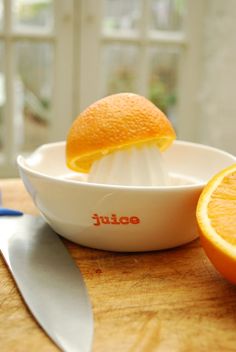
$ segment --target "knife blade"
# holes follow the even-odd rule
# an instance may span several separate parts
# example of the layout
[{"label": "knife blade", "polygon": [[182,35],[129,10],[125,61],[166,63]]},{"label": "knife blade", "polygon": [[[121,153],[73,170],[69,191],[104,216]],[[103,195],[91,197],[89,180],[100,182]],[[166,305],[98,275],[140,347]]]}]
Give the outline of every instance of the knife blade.
[{"label": "knife blade", "polygon": [[13,217],[13,213],[8,216],[0,216],[0,249],[7,265],[25,302],[38,322],[48,335],[58,346],[62,351],[69,352],[86,352],[91,351],[93,332],[93,319],[92,308],[84,281],[78,268],[58,235],[45,223],[41,217],[33,216],[24,214]]}]

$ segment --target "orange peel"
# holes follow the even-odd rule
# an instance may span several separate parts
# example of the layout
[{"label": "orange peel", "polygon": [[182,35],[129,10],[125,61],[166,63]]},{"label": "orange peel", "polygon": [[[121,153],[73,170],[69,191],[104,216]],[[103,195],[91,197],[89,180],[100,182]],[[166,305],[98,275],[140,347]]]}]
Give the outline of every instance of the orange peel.
[{"label": "orange peel", "polygon": [[104,98],[91,105],[86,109],[76,118],[71,127],[67,136],[66,145],[66,160],[68,167],[75,171],[88,173],[93,162],[114,151],[127,148],[134,145],[141,145],[145,143],[155,143],[161,151],[167,149],[176,137],[175,132],[170,122],[162,111],[144,97],[131,93],[119,93]]},{"label": "orange peel", "polygon": [[211,179],[204,189],[199,199],[196,212],[198,222],[200,230],[200,237],[202,245],[208,257],[218,271],[228,280],[232,283],[236,284],[236,164],[224,169]]}]

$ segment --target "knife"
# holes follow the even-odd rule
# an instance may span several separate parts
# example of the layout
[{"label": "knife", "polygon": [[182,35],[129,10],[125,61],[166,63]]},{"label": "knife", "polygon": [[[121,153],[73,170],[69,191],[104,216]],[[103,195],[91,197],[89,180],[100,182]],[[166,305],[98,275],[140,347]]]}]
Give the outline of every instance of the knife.
[{"label": "knife", "polygon": [[48,335],[63,352],[86,352],[91,351],[93,332],[93,321],[92,308],[82,276],[79,270],[58,235],[38,216],[27,215],[17,211],[0,207],[0,249],[7,265],[25,302],[38,322]]}]

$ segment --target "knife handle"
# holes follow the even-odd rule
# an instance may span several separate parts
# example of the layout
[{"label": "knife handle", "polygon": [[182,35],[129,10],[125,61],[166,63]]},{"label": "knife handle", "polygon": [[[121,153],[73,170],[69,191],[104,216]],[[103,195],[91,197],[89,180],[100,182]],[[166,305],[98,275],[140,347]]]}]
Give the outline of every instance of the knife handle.
[{"label": "knife handle", "polygon": [[23,214],[23,212],[17,210],[5,208],[4,207],[0,207],[0,216],[22,216]]}]

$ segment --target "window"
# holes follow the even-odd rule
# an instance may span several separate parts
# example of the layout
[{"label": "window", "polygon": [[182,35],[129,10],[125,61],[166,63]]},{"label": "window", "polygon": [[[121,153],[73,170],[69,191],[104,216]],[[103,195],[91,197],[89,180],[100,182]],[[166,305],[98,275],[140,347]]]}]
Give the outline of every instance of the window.
[{"label": "window", "polygon": [[124,91],[130,91],[144,95],[165,111],[173,123],[180,138],[195,140],[195,124],[197,111],[195,97],[198,84],[199,36],[199,18],[201,14],[202,1],[184,0],[81,0],[0,0],[0,177],[17,174],[15,162],[17,154],[30,152],[43,143],[65,139],[66,133],[72,121],[79,112],[96,100],[109,94]]},{"label": "window", "polygon": [[199,71],[200,42],[201,28],[200,28],[203,4],[202,0],[197,1],[187,0],[97,0],[95,8],[93,0],[82,0],[80,9],[81,15],[81,34],[80,47],[81,51],[79,84],[78,88],[81,110],[103,96],[121,91],[131,91],[146,96],[162,109],[172,121],[177,131],[178,138],[189,140],[197,140],[195,124],[198,117],[196,97],[200,78]]},{"label": "window", "polygon": [[73,58],[73,17],[74,9],[72,0],[67,1],[61,0],[0,0],[0,138],[0,177],[16,174],[15,158],[17,154],[30,152],[38,146],[49,141],[63,139],[66,131],[73,117],[73,80],[72,64]]},{"label": "window", "polygon": [[[82,63],[84,67],[89,65],[94,68],[89,70],[84,69],[82,86],[85,87],[82,100],[86,106],[98,97],[121,91],[132,91],[146,96],[166,112],[176,126],[176,113],[179,66],[186,42],[184,27],[187,8],[185,0],[108,0],[100,1],[100,14],[98,7],[94,8],[93,1],[82,1],[83,27],[81,46],[83,54]],[[93,95],[89,91],[89,86],[93,80]],[[99,63],[92,66],[92,60]]]}]

